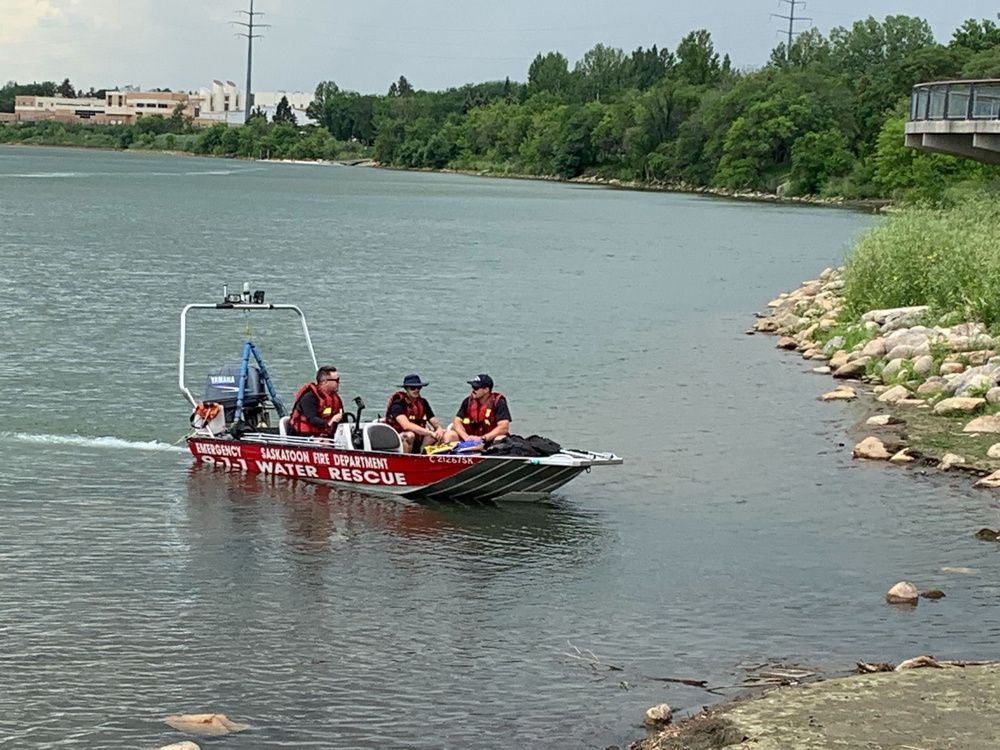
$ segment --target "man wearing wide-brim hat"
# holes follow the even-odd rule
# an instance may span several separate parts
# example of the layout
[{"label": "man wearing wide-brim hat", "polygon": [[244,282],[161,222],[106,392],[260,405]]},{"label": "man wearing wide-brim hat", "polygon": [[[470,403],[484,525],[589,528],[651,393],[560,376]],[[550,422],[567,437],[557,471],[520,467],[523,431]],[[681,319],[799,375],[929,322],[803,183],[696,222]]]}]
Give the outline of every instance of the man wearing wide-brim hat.
[{"label": "man wearing wide-brim hat", "polygon": [[440,443],[446,432],[436,417],[428,401],[421,396],[421,390],[428,385],[416,374],[408,374],[403,379],[402,384],[398,387],[403,389],[392,394],[387,403],[385,421],[400,433],[400,437],[405,453],[413,452],[415,444],[418,450],[430,445]]}]

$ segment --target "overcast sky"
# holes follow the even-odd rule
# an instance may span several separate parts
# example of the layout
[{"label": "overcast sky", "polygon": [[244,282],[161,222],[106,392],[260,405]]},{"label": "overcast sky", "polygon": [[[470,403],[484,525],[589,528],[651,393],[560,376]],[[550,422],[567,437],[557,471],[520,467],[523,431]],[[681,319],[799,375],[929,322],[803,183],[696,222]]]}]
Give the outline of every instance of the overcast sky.
[{"label": "overcast sky", "polygon": [[[271,24],[254,45],[254,90],[312,91],[320,80],[333,80],[343,89],[382,94],[401,73],[417,88],[436,90],[465,83],[504,79],[525,81],[529,64],[537,52],[560,51],[573,63],[597,42],[626,50],[655,45],[672,49],[689,30],[708,28],[720,53],[728,52],[737,68],[763,65],[788,24],[770,13],[788,14],[789,6],[779,0],[565,0],[364,0],[253,0],[258,22]],[[213,78],[234,80],[242,89],[246,75],[246,40],[235,37],[238,6],[248,9],[250,0],[0,0],[0,79],[22,82],[69,79],[78,87],[111,88],[119,84],[189,90],[208,85]],[[981,0],[811,0],[795,13],[813,19],[796,25],[799,31],[813,25],[823,32],[865,17],[900,14],[928,19],[939,41],[946,42],[955,28],[967,18],[996,18],[997,5]]]}]

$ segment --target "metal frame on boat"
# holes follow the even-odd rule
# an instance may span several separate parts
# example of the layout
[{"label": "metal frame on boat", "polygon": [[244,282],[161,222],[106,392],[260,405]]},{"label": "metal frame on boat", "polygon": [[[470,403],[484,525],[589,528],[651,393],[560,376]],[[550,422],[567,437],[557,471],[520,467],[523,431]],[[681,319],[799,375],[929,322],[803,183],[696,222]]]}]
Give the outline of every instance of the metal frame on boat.
[{"label": "metal frame on boat", "polygon": [[[591,467],[621,464],[623,459],[613,454],[564,449],[549,456],[530,456],[438,453],[429,455],[403,453],[398,432],[380,420],[362,422],[363,400],[355,398],[356,409],[329,439],[287,435],[288,411],[278,395],[259,351],[250,338],[245,342],[238,372],[233,367],[215,376],[210,374],[208,396],[223,395],[210,410],[194,397],[185,380],[187,344],[187,317],[190,310],[241,311],[247,315],[256,311],[289,311],[298,316],[315,371],[318,365],[304,313],[297,305],[264,303],[264,291],[252,291],[246,283],[242,292],[231,294],[224,287],[223,302],[189,304],[181,311],[179,371],[179,388],[192,407],[192,431],[186,439],[195,461],[235,471],[283,476],[326,485],[419,498],[475,500],[539,500]],[[273,412],[277,424],[271,425]]]}]

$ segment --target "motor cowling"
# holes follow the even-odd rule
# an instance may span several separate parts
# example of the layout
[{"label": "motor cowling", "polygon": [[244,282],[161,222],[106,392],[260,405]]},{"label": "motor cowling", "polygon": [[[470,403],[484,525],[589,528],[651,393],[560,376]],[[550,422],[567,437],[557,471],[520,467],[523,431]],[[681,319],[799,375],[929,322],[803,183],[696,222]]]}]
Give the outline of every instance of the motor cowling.
[{"label": "motor cowling", "polygon": [[[238,396],[241,364],[229,364],[210,369],[207,374],[204,402],[214,402],[220,404],[224,410],[226,424],[234,422]],[[255,365],[249,365],[243,399],[244,422],[252,424],[256,421],[250,417],[255,414],[263,414],[267,395],[259,370]]]}]

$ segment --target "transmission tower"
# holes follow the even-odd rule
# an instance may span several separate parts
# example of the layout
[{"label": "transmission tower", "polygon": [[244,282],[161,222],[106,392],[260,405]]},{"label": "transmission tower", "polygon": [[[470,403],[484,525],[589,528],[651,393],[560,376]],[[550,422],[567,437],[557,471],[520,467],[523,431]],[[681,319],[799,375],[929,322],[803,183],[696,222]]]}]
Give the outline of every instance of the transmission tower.
[{"label": "transmission tower", "polygon": [[806,3],[802,0],[780,0],[778,1],[788,7],[788,14],[772,13],[770,17],[783,19],[788,21],[786,56],[789,54],[795,34],[795,26],[796,22],[803,21],[809,22],[813,19],[796,15],[797,10],[806,8]]},{"label": "transmission tower", "polygon": [[269,28],[269,24],[256,23],[256,17],[264,15],[263,12],[254,12],[253,0],[250,0],[249,10],[240,10],[236,12],[245,15],[248,20],[242,21],[232,21],[233,24],[245,28],[246,32],[238,32],[237,36],[246,38],[248,43],[247,54],[247,68],[245,102],[245,123],[249,120],[252,100],[251,87],[252,61],[252,54],[253,40],[262,36],[254,33],[254,29]]}]

